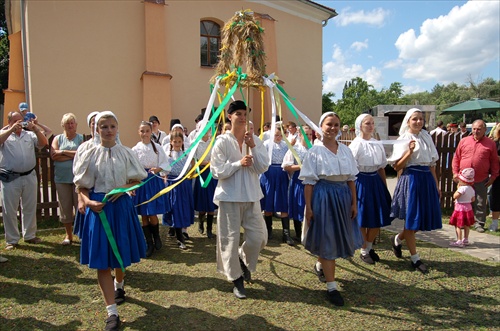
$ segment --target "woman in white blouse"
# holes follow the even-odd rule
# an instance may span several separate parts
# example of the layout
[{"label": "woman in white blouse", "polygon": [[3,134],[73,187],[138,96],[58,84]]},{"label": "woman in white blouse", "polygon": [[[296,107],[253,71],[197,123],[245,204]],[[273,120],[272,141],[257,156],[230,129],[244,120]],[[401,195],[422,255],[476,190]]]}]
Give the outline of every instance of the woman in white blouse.
[{"label": "woman in white blouse", "polygon": [[416,249],[415,232],[420,231],[428,231],[441,228],[442,226],[440,203],[440,192],[437,185],[437,179],[435,169],[435,164],[439,157],[435,146],[429,133],[422,129],[424,122],[423,114],[420,109],[412,108],[406,114],[399,132],[399,140],[410,140],[408,147],[399,159],[393,165],[396,171],[403,170],[396,186],[391,207],[391,216],[405,220],[404,230],[391,238],[392,249],[396,257],[402,258],[402,240],[405,240],[411,255],[411,266],[424,274],[428,272],[426,264],[422,263]]},{"label": "woman in white blouse", "polygon": [[358,208],[357,221],[364,239],[364,243],[362,248],[360,257],[362,261],[369,264],[374,264],[381,259],[372,247],[375,238],[379,232],[380,228],[391,224],[392,220],[390,216],[391,197],[387,187],[385,169],[387,161],[383,145],[372,137],[375,128],[373,116],[366,114],[362,114],[355,120],[355,127],[356,137],[349,146],[357,163],[359,172],[355,183],[356,187]]},{"label": "woman in white blouse", "polygon": [[150,257],[153,253],[155,249],[160,251],[162,243],[159,231],[159,223],[158,214],[162,214],[168,211],[169,207],[167,196],[163,195],[152,201],[143,205],[138,205],[144,202],[150,199],[165,187],[164,179],[157,174],[166,175],[163,171],[167,171],[171,168],[168,163],[166,154],[159,144],[152,141],[152,123],[144,121],[142,121],[139,127],[139,133],[141,140],[132,149],[136,154],[141,164],[148,174],[146,184],[137,189],[133,198],[134,203],[137,207],[138,214],[141,215],[142,227],[146,240],[147,246],[146,257]]},{"label": "woman in white blouse", "polygon": [[303,125],[302,129],[307,137],[302,136],[298,143],[296,143],[293,147],[295,154],[289,149],[286,153],[282,165],[283,169],[289,173],[290,177],[290,183],[288,195],[288,213],[290,218],[294,220],[295,240],[301,241],[302,234],[301,232],[304,215],[305,202],[304,195],[304,186],[298,177],[302,166],[299,162],[303,163],[304,159],[308,151],[307,139],[312,143],[313,137],[313,130],[307,125]]},{"label": "woman in white blouse", "polygon": [[355,250],[361,247],[363,240],[356,221],[357,209],[356,193],[354,181],[358,172],[356,163],[349,148],[336,140],[340,127],[340,119],[335,112],[327,112],[322,115],[318,126],[322,129],[323,144],[311,148],[305,158],[299,177],[305,186],[304,191],[306,205],[305,210],[305,220],[309,225],[304,244],[305,248],[313,254],[318,256],[318,261],[314,268],[320,279],[325,278],[327,287],[327,299],[336,306],[344,306],[344,301],[338,289],[335,279],[335,259],[340,258],[346,258],[354,255]]},{"label": "woman in white blouse", "polygon": [[[74,182],[86,209],[85,217],[81,236],[80,263],[97,270],[98,283],[104,298],[108,315],[106,322],[106,330],[118,330],[120,322],[116,305],[125,301],[125,293],[123,286],[125,273],[121,268],[125,268],[145,257],[146,244],[139,223],[137,213],[128,194],[118,193],[109,196],[108,202],[102,202],[104,197],[114,189],[118,188],[127,189],[141,182],[147,175],[133,151],[117,142],[118,128],[118,122],[116,117],[111,111],[105,111],[98,114],[95,120],[97,133],[100,138],[100,144],[91,147],[79,156],[78,160],[74,164]],[[100,216],[105,213],[111,233],[109,238]],[[115,279],[113,280],[111,269],[115,270]],[[117,245],[112,246],[109,240]],[[116,256],[121,256],[121,262]],[[117,248],[118,255],[113,248]]]},{"label": "woman in white blouse", "polygon": [[261,203],[264,213],[264,217],[268,233],[268,239],[272,239],[272,229],[273,213],[280,213],[283,232],[282,237],[282,241],[293,247],[294,243],[290,236],[290,223],[288,215],[288,192],[289,180],[288,173],[283,170],[281,166],[285,155],[288,150],[288,146],[283,140],[281,129],[276,128],[273,139],[266,140],[263,145],[268,149],[268,153],[270,149],[272,154],[271,160],[271,164],[266,172],[261,175],[260,179],[260,183],[264,193],[264,197]]}]

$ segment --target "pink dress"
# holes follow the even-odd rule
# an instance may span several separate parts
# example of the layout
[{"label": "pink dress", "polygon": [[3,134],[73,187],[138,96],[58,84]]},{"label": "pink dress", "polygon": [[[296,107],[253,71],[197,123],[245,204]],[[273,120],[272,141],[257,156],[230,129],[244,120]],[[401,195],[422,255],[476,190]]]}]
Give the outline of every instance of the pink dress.
[{"label": "pink dress", "polygon": [[475,195],[475,192],[472,186],[460,186],[457,190],[461,195],[455,203],[455,207],[453,212],[450,218],[449,224],[461,228],[465,226],[472,226],[475,222],[474,215],[471,203],[472,199]]}]

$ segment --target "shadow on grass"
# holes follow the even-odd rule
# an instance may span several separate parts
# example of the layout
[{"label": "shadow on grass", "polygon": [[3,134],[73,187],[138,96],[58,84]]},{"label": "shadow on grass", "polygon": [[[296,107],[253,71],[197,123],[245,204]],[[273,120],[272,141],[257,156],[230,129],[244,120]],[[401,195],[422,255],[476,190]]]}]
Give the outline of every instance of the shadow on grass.
[{"label": "shadow on grass", "polygon": [[60,292],[60,288],[55,286],[51,287],[38,288],[20,283],[16,283],[0,282],[0,297],[5,298],[14,299],[19,304],[34,304],[44,300],[48,300],[55,303],[67,305],[71,305],[80,301],[79,296],[67,295],[61,295],[56,292]]},{"label": "shadow on grass", "polygon": [[0,315],[0,324],[3,330],[18,330],[29,331],[33,330],[54,331],[66,331],[79,330],[82,323],[79,321],[72,321],[67,323],[63,325],[56,325],[46,322],[41,321],[35,318],[27,317],[12,319],[5,318]]},{"label": "shadow on grass", "polygon": [[137,318],[134,322],[124,322],[122,326],[136,330],[162,330],[166,329],[175,330],[273,330],[277,331],[286,330],[269,323],[263,317],[248,314],[242,315],[234,319],[216,316],[202,310],[194,308],[189,308],[173,305],[167,308],[153,303],[141,301],[133,299],[127,299],[127,303],[137,305],[145,308],[145,316]]}]

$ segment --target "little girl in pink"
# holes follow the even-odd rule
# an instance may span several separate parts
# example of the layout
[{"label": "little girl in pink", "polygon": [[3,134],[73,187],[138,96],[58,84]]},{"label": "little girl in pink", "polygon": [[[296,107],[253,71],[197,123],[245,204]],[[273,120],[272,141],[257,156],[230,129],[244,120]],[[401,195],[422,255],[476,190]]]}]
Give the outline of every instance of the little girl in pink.
[{"label": "little girl in pink", "polygon": [[[450,243],[450,246],[457,247],[463,247],[469,244],[468,238],[469,234],[469,228],[475,223],[474,215],[471,203],[475,200],[475,192],[472,186],[474,183],[474,179],[475,173],[473,168],[466,168],[461,170],[458,176],[459,182],[457,190],[452,197],[455,199],[455,207],[450,220],[449,224],[455,226],[457,241]],[[463,230],[463,240],[462,237],[462,228]]]}]

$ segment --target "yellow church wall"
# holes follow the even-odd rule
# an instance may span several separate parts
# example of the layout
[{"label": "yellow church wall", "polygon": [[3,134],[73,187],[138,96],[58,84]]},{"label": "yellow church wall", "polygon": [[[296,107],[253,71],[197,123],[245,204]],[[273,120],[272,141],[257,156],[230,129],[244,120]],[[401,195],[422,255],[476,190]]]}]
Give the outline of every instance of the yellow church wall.
[{"label": "yellow church wall", "polygon": [[[274,19],[262,23],[268,27],[269,34],[264,35],[266,45],[276,45],[265,50],[269,58],[268,73],[276,72],[290,95],[295,98],[294,104],[316,122],[321,112],[322,24],[273,7],[246,1],[167,1],[165,5],[149,3],[137,0],[119,1],[56,1],[27,1],[27,33],[31,110],[39,116],[39,120],[53,129],[55,133],[61,133],[60,120],[64,113],[74,112],[79,120],[79,131],[89,133],[84,121],[88,113],[95,110],[111,110],[117,114],[120,124],[120,137],[125,145],[132,146],[138,141],[137,128],[140,121],[154,114],[160,118],[162,130],[167,131],[170,118],[179,118],[191,131],[194,127],[194,118],[207,103],[209,95],[209,81],[214,73],[213,68],[200,67],[200,20],[205,18],[217,21],[222,24],[233,16],[236,11],[249,8],[258,13],[268,15]],[[260,103],[256,92],[251,99],[251,106],[254,110],[254,122],[258,125],[260,117]],[[270,109],[266,109],[266,120],[270,120]],[[283,119],[292,119],[288,111]]]}]

